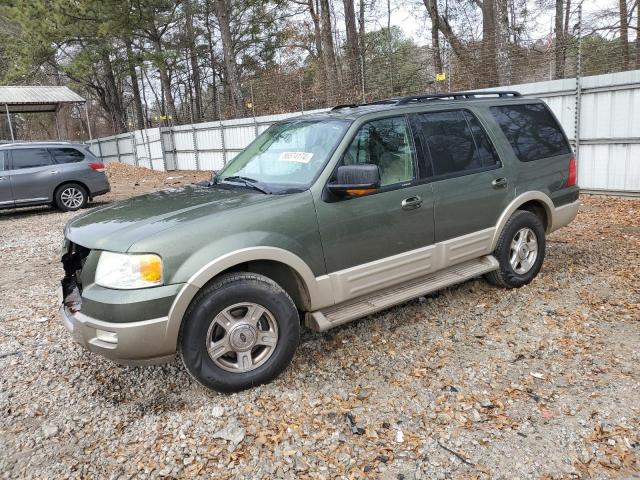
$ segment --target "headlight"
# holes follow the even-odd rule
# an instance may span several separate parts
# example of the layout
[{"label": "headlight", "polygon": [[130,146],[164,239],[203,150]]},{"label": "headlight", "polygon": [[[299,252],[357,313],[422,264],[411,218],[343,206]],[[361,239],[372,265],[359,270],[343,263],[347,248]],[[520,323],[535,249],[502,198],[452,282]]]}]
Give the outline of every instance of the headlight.
[{"label": "headlight", "polygon": [[108,288],[121,289],[135,289],[163,285],[162,260],[158,255],[152,254],[123,254],[104,251],[100,255],[96,271],[95,283]]}]

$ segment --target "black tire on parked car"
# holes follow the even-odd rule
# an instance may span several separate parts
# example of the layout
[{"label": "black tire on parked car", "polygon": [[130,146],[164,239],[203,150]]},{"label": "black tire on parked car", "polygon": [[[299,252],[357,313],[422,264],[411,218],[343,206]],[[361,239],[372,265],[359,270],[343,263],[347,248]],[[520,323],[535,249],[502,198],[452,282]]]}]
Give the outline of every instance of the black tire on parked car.
[{"label": "black tire on parked car", "polygon": [[300,318],[293,300],[277,283],[262,275],[244,272],[234,272],[220,276],[199,292],[185,313],[178,340],[178,351],[183,363],[190,374],[205,387],[222,392],[234,392],[269,382],[280,374],[291,362],[299,341],[300,329]]},{"label": "black tire on parked car", "polygon": [[75,211],[81,209],[87,204],[88,198],[87,190],[82,185],[75,183],[66,183],[59,186],[54,193],[54,203],[57,208],[63,211]]},{"label": "black tire on parked car", "polygon": [[532,212],[518,209],[509,219],[502,230],[493,254],[499,263],[499,268],[485,275],[485,277],[491,284],[505,288],[519,288],[531,282],[539,272],[545,256],[545,233],[543,224],[540,218]]}]

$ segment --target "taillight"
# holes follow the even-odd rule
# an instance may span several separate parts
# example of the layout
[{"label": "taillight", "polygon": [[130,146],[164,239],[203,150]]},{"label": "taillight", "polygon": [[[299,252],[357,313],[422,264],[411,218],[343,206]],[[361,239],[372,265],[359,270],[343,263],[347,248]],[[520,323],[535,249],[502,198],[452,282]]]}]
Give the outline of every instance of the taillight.
[{"label": "taillight", "polygon": [[105,171],[105,167],[103,163],[90,163],[88,166],[93,169],[99,172],[103,172]]},{"label": "taillight", "polygon": [[575,186],[577,182],[577,162],[575,157],[571,157],[569,161],[568,177],[567,179],[566,186],[569,187]]}]

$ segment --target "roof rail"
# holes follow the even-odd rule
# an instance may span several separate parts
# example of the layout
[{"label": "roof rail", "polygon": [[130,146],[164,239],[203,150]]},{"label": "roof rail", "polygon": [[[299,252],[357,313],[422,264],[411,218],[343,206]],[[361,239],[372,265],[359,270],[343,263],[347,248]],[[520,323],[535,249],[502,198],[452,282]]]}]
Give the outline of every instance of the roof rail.
[{"label": "roof rail", "polygon": [[522,95],[516,91],[499,91],[480,91],[458,92],[452,92],[416,95],[384,99],[361,104],[342,104],[332,107],[330,111],[335,111],[347,108],[355,108],[363,106],[380,105],[388,104],[393,105],[405,105],[410,103],[414,103],[433,100],[444,100],[448,99],[452,100],[475,99],[482,97],[492,97],[496,96],[500,98],[509,97],[521,97]]},{"label": "roof rail", "polygon": [[472,91],[468,92],[453,92],[418,95],[406,96],[399,99],[396,103],[396,105],[404,105],[415,102],[417,103],[423,101],[452,99],[452,100],[475,99],[479,97],[486,97],[497,96],[501,98],[506,97],[521,97],[520,93],[516,91]]}]

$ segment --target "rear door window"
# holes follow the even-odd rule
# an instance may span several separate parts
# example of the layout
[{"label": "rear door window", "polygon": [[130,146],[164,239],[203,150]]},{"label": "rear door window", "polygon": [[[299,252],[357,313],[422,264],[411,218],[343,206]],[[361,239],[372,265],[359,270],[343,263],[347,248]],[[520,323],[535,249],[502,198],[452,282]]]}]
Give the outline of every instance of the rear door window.
[{"label": "rear door window", "polygon": [[490,108],[491,111],[512,147],[514,152],[518,159],[524,162],[533,161],[558,155],[571,153],[571,149],[561,128],[547,107],[542,103],[532,104],[495,106]]},{"label": "rear door window", "polygon": [[85,155],[77,149],[65,147],[66,148],[50,148],[49,150],[58,164],[75,163],[85,160]]},{"label": "rear door window", "polygon": [[52,165],[53,161],[47,149],[41,148],[26,148],[22,149],[14,149],[11,151],[12,161],[12,169],[14,170]]},{"label": "rear door window", "polygon": [[468,173],[497,166],[499,161],[494,148],[486,133],[479,122],[470,112],[463,110],[445,111],[416,114],[414,118],[414,124],[422,138],[423,145],[432,162],[434,176],[444,176]]}]

